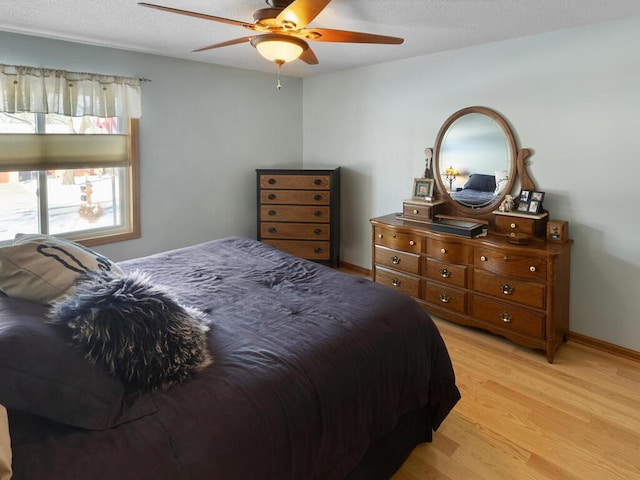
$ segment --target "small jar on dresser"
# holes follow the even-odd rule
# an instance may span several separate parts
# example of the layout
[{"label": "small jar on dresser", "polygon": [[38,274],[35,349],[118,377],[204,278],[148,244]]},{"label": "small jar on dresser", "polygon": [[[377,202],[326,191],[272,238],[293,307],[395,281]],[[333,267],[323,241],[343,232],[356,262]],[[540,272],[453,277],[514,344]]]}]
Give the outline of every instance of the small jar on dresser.
[{"label": "small jar on dresser", "polygon": [[340,167],[329,168],[306,168],[302,169],[284,168],[257,169],[257,239],[299,257],[328,264],[334,267],[339,266],[340,224]]}]

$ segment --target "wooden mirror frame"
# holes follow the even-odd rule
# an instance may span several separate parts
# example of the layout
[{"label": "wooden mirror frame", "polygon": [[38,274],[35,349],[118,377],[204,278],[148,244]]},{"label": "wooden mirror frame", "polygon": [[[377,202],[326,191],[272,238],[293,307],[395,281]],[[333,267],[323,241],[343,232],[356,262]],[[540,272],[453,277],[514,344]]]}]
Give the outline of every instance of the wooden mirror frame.
[{"label": "wooden mirror frame", "polygon": [[[460,110],[451,115],[444,123],[437,134],[434,150],[433,162],[434,176],[440,196],[444,202],[443,214],[467,218],[488,220],[490,224],[494,222],[492,212],[497,209],[507,194],[511,194],[517,178],[519,177],[522,189],[537,190],[534,183],[526,172],[525,161],[530,154],[530,149],[522,149],[518,150],[515,137],[512,130],[505,119],[497,112],[488,108],[479,106],[472,106]],[[441,171],[440,152],[444,138],[452,124],[457,120],[464,116],[472,113],[486,115],[496,122],[504,133],[508,143],[511,160],[508,171],[509,177],[508,183],[500,195],[496,196],[490,204],[475,208],[462,204],[450,196],[443,181],[443,171]]]}]

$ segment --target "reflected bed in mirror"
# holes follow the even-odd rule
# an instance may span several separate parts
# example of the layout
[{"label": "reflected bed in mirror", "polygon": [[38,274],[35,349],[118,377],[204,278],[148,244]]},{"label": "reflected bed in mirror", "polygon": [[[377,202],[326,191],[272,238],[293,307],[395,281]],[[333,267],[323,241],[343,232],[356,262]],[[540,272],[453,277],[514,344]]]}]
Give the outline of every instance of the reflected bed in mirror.
[{"label": "reflected bed in mirror", "polygon": [[482,215],[496,209],[513,187],[516,175],[516,160],[517,150],[514,136],[505,119],[498,113],[488,108],[475,106],[460,110],[449,117],[440,130],[436,139],[435,152],[435,178],[440,192],[449,205],[449,212],[467,216],[477,214]]}]

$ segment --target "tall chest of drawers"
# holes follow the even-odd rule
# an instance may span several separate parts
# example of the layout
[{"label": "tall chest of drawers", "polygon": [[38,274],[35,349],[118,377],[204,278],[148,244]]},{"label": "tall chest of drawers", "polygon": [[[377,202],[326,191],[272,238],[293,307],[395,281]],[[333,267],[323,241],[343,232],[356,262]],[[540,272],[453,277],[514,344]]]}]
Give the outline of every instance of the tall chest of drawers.
[{"label": "tall chest of drawers", "polygon": [[297,256],[335,266],[339,266],[340,222],[340,167],[322,169],[257,169],[257,196],[258,204],[257,227],[257,239]]},{"label": "tall chest of drawers", "polygon": [[490,233],[485,237],[471,239],[432,231],[429,226],[398,219],[393,215],[371,219],[373,239],[373,276],[375,281],[400,290],[414,297],[429,312],[442,318],[462,324],[481,328],[503,336],[523,346],[544,350],[548,361],[552,363],[558,346],[567,340],[569,320],[570,252],[572,241],[557,243],[542,241],[526,245],[514,245],[507,242],[504,236]]}]

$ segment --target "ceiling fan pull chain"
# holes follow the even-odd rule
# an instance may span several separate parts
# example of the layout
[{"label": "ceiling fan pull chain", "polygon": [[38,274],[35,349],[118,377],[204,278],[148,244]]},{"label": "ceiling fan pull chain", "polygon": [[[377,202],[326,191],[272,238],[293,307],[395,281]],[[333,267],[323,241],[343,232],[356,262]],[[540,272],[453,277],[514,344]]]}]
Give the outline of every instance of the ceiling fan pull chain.
[{"label": "ceiling fan pull chain", "polygon": [[277,77],[277,88],[279,91],[282,87],[280,79],[281,75],[281,68],[282,64],[278,62],[277,67],[278,72]]}]

